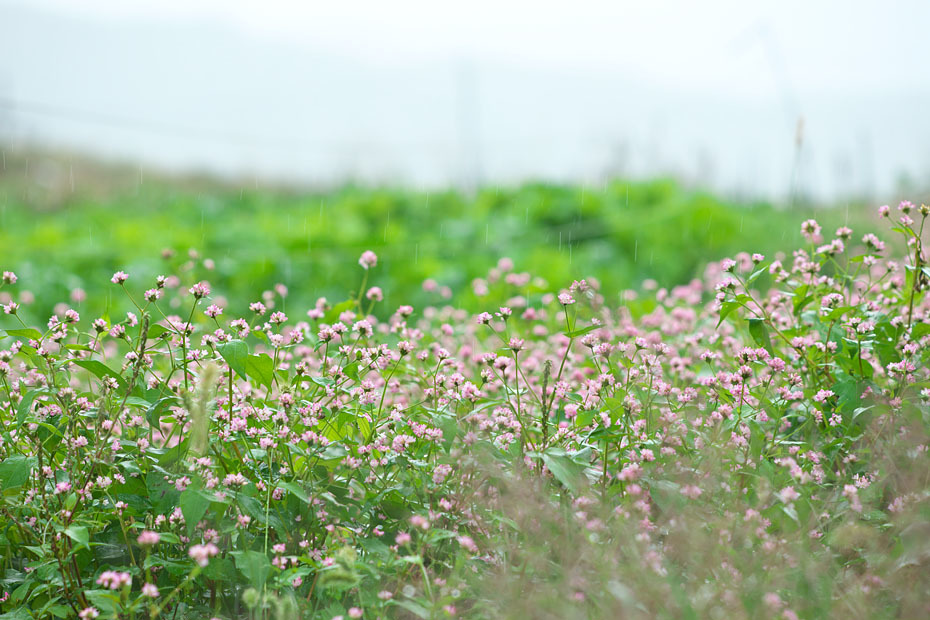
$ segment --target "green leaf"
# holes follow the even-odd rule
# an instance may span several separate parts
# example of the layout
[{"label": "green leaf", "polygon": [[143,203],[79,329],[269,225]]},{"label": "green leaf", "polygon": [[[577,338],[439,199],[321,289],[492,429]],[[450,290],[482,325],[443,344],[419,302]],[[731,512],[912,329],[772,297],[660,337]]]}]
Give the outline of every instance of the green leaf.
[{"label": "green leaf", "polygon": [[3,491],[21,486],[28,480],[32,469],[36,463],[36,458],[19,455],[14,455],[4,460],[0,465],[0,490],[4,490]]},{"label": "green leaf", "polygon": [[36,398],[40,395],[48,393],[47,389],[39,389],[28,391],[17,406],[17,421],[20,425],[24,422]]},{"label": "green leaf", "polygon": [[96,589],[98,590],[87,590],[83,593],[99,611],[103,617],[110,618],[114,618],[120,607],[120,599],[118,595],[112,593],[108,590]]},{"label": "green leaf", "polygon": [[6,334],[10,336],[29,339],[30,340],[41,340],[42,334],[34,328],[23,328],[19,329],[6,330]]},{"label": "green leaf", "polygon": [[340,314],[345,311],[353,308],[356,304],[355,300],[348,300],[343,302],[342,302],[333,307],[325,314],[323,322],[329,324],[331,324],[337,321]]},{"label": "green leaf", "polygon": [[288,491],[305,504],[311,504],[311,499],[305,489],[295,482],[290,481],[288,482],[278,483],[281,487]]},{"label": "green leaf", "polygon": [[550,449],[542,454],[542,459],[555,478],[569,489],[573,493],[577,493],[581,487],[583,479],[584,466],[576,463],[560,449]]},{"label": "green leaf", "polygon": [[73,363],[89,371],[101,379],[108,377],[114,378],[118,383],[121,389],[126,389],[125,379],[118,373],[99,361],[95,360],[77,360]]},{"label": "green leaf", "polygon": [[845,314],[856,309],[852,306],[842,306],[834,309],[822,317],[827,321],[835,321],[842,317]]},{"label": "green leaf", "polygon": [[89,534],[87,528],[83,526],[72,525],[65,530],[65,534],[81,546],[89,548]]},{"label": "green leaf", "polygon": [[853,411],[860,403],[860,382],[854,378],[837,372],[837,381],[832,388],[837,397],[837,409],[841,412],[848,412]]},{"label": "green leaf", "polygon": [[187,526],[188,536],[192,534],[197,524],[205,515],[211,501],[210,499],[203,491],[189,487],[182,492],[180,496],[179,504]]},{"label": "green leaf", "polygon": [[162,414],[169,406],[177,401],[176,397],[171,396],[160,399],[149,407],[145,415],[146,419],[153,428],[160,428],[160,419]]},{"label": "green leaf", "polygon": [[259,589],[264,585],[271,571],[271,563],[263,552],[250,551],[232,551],[236,566],[243,575],[254,588]]},{"label": "green leaf", "polygon": [[394,604],[403,608],[417,617],[424,619],[430,618],[431,616],[430,611],[420,603],[407,599],[393,601]]},{"label": "green leaf", "polygon": [[147,338],[150,340],[156,339],[167,333],[172,333],[172,330],[160,324],[155,324],[150,327],[147,334]]},{"label": "green leaf", "polygon": [[736,309],[743,305],[736,301],[727,301],[722,304],[719,314],[719,319],[716,327],[719,328],[719,327],[727,316],[732,313]]},{"label": "green leaf", "polygon": [[268,390],[271,390],[274,374],[274,362],[268,355],[264,354],[252,355],[248,356],[245,364],[248,375],[254,379],[261,385],[266,386]]},{"label": "green leaf", "polygon": [[764,273],[768,270],[768,265],[764,265],[760,267],[747,278],[746,283],[746,287],[751,284]]},{"label": "green leaf", "polygon": [[903,234],[907,236],[911,236],[915,237],[917,236],[916,232],[909,228],[899,227],[901,226],[892,228],[892,232],[895,232]]},{"label": "green leaf", "polygon": [[748,318],[749,328],[749,332],[755,343],[765,349],[768,353],[772,354],[773,351],[769,334],[766,326],[764,320],[756,318]]},{"label": "green leaf", "polygon": [[930,324],[926,323],[917,323],[912,327],[911,335],[914,340],[918,340],[924,336],[930,333]]},{"label": "green leaf", "polygon": [[594,331],[603,327],[602,325],[590,325],[583,328],[577,329],[569,332],[565,332],[565,335],[570,338],[574,338],[582,336]]},{"label": "green leaf", "polygon": [[247,364],[249,356],[249,349],[247,344],[241,340],[231,340],[217,346],[217,351],[226,362],[241,378],[248,379]]}]

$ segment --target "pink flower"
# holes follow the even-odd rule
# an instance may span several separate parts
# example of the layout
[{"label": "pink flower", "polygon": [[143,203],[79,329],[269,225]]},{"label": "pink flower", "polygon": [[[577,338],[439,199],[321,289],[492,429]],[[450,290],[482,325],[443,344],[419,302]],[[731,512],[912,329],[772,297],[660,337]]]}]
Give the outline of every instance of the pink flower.
[{"label": "pink flower", "polygon": [[360,266],[367,270],[376,266],[378,258],[376,254],[370,250],[366,250],[361,256],[358,261]]},{"label": "pink flower", "polygon": [[198,299],[208,296],[210,293],[210,289],[209,285],[206,281],[202,281],[195,284],[189,289],[189,293]]},{"label": "pink flower", "polygon": [[458,543],[465,549],[475,554],[478,550],[477,546],[474,541],[471,537],[466,535],[462,535],[457,538]]},{"label": "pink flower", "polygon": [[159,591],[158,587],[151,583],[147,583],[143,585],[141,590],[144,597],[157,598],[159,595]]},{"label": "pink flower", "polygon": [[137,540],[138,544],[145,546],[158,544],[160,540],[160,536],[157,532],[145,530],[139,536]]},{"label": "pink flower", "polygon": [[96,583],[112,590],[117,590],[124,586],[131,586],[132,576],[127,572],[105,571],[97,578]]},{"label": "pink flower", "polygon": [[694,485],[685,485],[680,490],[682,494],[689,498],[693,500],[698,498],[702,494],[702,490],[698,486]]},{"label": "pink flower", "polygon": [[801,225],[801,234],[810,242],[817,242],[821,240],[820,234],[821,232],[821,227],[814,219],[808,219]]},{"label": "pink flower", "polygon": [[129,278],[128,274],[122,271],[117,271],[111,278],[111,282],[115,284],[122,284]]},{"label": "pink flower", "polygon": [[567,306],[575,303],[574,298],[568,293],[560,293],[558,296],[558,302],[564,306]]},{"label": "pink flower", "polygon": [[348,610],[348,614],[350,618],[362,618],[363,614],[363,610],[357,607],[352,607]]},{"label": "pink flower", "polygon": [[209,558],[217,555],[219,551],[216,545],[212,543],[193,545],[189,550],[189,556],[201,567],[206,567],[209,561]]}]

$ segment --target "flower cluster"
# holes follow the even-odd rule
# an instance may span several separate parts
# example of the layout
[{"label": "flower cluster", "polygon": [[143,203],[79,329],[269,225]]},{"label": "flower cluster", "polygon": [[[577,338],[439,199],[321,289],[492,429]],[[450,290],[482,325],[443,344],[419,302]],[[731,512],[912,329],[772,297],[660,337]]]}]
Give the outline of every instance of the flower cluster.
[{"label": "flower cluster", "polygon": [[377,276],[378,257],[368,250],[359,257],[363,281],[356,297],[334,306],[321,297],[310,309],[276,308],[274,294],[251,303],[249,316],[235,316],[205,281],[169,275],[137,288],[122,270],[111,277],[136,306],[127,316],[84,317],[65,307],[39,329],[16,320],[16,274],[5,270],[1,284],[11,290],[0,357],[0,484],[3,492],[4,578],[16,603],[86,618],[174,615],[232,617],[274,608],[329,617],[459,616],[648,617],[658,615],[799,618],[854,608],[859,615],[919,616],[930,590],[922,563],[930,552],[927,541],[930,398],[930,305],[923,228],[929,209],[902,203],[896,225],[900,243],[842,228],[828,241],[815,219],[802,223],[803,249],[771,257],[746,252],[707,266],[703,279],[667,288],[605,292],[593,279],[525,289],[530,278],[502,260],[481,287],[501,287],[502,303],[473,315],[451,306],[380,308],[386,294],[367,280]]}]

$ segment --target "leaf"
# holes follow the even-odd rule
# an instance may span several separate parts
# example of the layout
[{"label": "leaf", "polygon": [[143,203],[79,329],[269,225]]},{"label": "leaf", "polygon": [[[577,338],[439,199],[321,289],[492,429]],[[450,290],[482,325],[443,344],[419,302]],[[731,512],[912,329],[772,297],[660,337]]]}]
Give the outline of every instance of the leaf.
[{"label": "leaf", "polygon": [[172,403],[177,402],[177,398],[172,396],[160,399],[149,407],[145,415],[146,419],[153,428],[159,428],[161,415]]},{"label": "leaf", "polygon": [[72,525],[65,530],[65,534],[81,546],[89,548],[89,534],[87,528],[83,526]]},{"label": "leaf", "polygon": [[406,600],[396,600],[392,602],[397,605],[405,609],[419,618],[426,619],[431,617],[429,610],[421,604],[414,601],[404,599]]},{"label": "leaf", "polygon": [[749,332],[755,343],[765,349],[768,353],[772,354],[773,352],[770,338],[764,320],[755,318],[748,319],[749,327]]},{"label": "leaf", "polygon": [[89,371],[101,379],[108,377],[114,378],[118,383],[121,389],[126,389],[125,379],[118,373],[99,361],[95,360],[77,360],[73,363]]},{"label": "leaf", "polygon": [[842,317],[845,314],[856,309],[852,306],[843,306],[834,309],[823,317],[827,321],[835,321]]},{"label": "leaf", "polygon": [[249,349],[247,344],[241,340],[231,340],[217,346],[217,351],[226,362],[241,378],[248,379],[247,364],[249,356]]},{"label": "leaf", "polygon": [[327,312],[324,317],[324,323],[331,324],[338,320],[338,318],[341,313],[351,309],[355,306],[355,300],[347,300],[336,305]]},{"label": "leaf", "polygon": [[311,504],[311,500],[306,490],[301,487],[298,483],[290,481],[292,482],[287,482],[279,483],[279,486],[290,492],[299,500],[306,504]]},{"label": "leaf", "polygon": [[913,327],[911,332],[911,336],[915,341],[930,333],[930,324],[926,323],[916,323]]},{"label": "leaf", "polygon": [[232,551],[236,566],[254,588],[259,589],[264,585],[271,571],[271,566],[270,562],[265,554],[261,552],[247,550],[249,551]]},{"label": "leaf", "polygon": [[853,378],[837,372],[837,381],[832,388],[837,397],[837,409],[841,412],[846,412],[853,411],[860,403],[860,382]]},{"label": "leaf", "polygon": [[120,601],[119,596],[114,594],[107,590],[98,589],[94,590],[87,590],[83,593],[104,617],[110,618],[114,617],[120,607]]},{"label": "leaf", "polygon": [[209,506],[211,500],[203,491],[189,487],[182,492],[180,496],[179,504],[187,526],[188,536],[192,534],[197,524],[204,516]]},{"label": "leaf", "polygon": [[759,277],[768,270],[768,265],[764,265],[760,267],[747,278],[746,283],[747,287],[755,281]]},{"label": "leaf", "polygon": [[552,472],[553,476],[573,493],[577,493],[581,486],[583,479],[584,466],[574,462],[565,454],[560,450],[550,449],[542,454],[542,458],[548,469]]},{"label": "leaf", "polygon": [[719,314],[719,318],[718,322],[716,326],[717,328],[721,325],[725,318],[741,305],[738,301],[727,301],[722,304]]},{"label": "leaf", "polygon": [[14,455],[4,460],[0,465],[0,490],[4,491],[21,486],[27,481],[36,462],[35,457],[28,457],[21,455]]},{"label": "leaf", "polygon": [[147,337],[150,341],[156,339],[167,333],[171,333],[173,331],[163,325],[159,324],[155,324],[150,327],[147,334]]},{"label": "leaf", "polygon": [[23,423],[28,415],[33,403],[38,396],[49,392],[45,389],[38,389],[27,392],[20,402],[17,407],[17,421],[20,425]]},{"label": "leaf", "polygon": [[583,328],[577,329],[569,332],[565,332],[565,335],[570,338],[574,338],[582,336],[594,331],[603,327],[602,325],[598,325],[590,325]]},{"label": "leaf", "polygon": [[256,355],[249,355],[245,363],[247,374],[261,385],[266,386],[268,390],[271,390],[274,374],[274,361],[265,353]]},{"label": "leaf", "polygon": [[10,336],[29,339],[30,340],[42,340],[42,334],[34,328],[22,328],[18,329],[6,330],[6,334]]},{"label": "leaf", "polygon": [[907,236],[911,236],[915,237],[918,235],[911,228],[907,227],[908,228],[902,227],[895,227],[891,229],[893,233],[894,232],[903,234]]}]

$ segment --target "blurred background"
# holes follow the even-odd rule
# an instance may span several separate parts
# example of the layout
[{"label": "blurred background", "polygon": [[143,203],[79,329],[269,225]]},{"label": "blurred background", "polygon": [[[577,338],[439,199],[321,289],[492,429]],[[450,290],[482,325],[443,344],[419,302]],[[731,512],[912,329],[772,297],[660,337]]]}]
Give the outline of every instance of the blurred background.
[{"label": "blurred background", "polygon": [[[455,6],[425,1],[316,3],[276,0],[121,2],[114,0],[1,0],[0,5],[0,234],[7,265],[29,273],[45,293],[37,303],[44,312],[111,268],[135,268],[147,278],[165,267],[159,257],[165,247],[184,257],[192,250],[214,259],[211,277],[235,295],[284,283],[304,294],[343,294],[341,286],[361,249],[380,247],[389,300],[423,299],[447,286],[458,294],[506,253],[559,285],[575,276],[594,275],[619,288],[650,277],[668,286],[694,276],[702,262],[733,252],[791,249],[801,215],[842,223],[867,217],[865,208],[901,197],[926,201],[930,180],[930,4],[921,0],[894,2],[620,2],[585,0],[572,3],[479,0]],[[438,279],[437,291],[422,291],[424,278]]]}]

